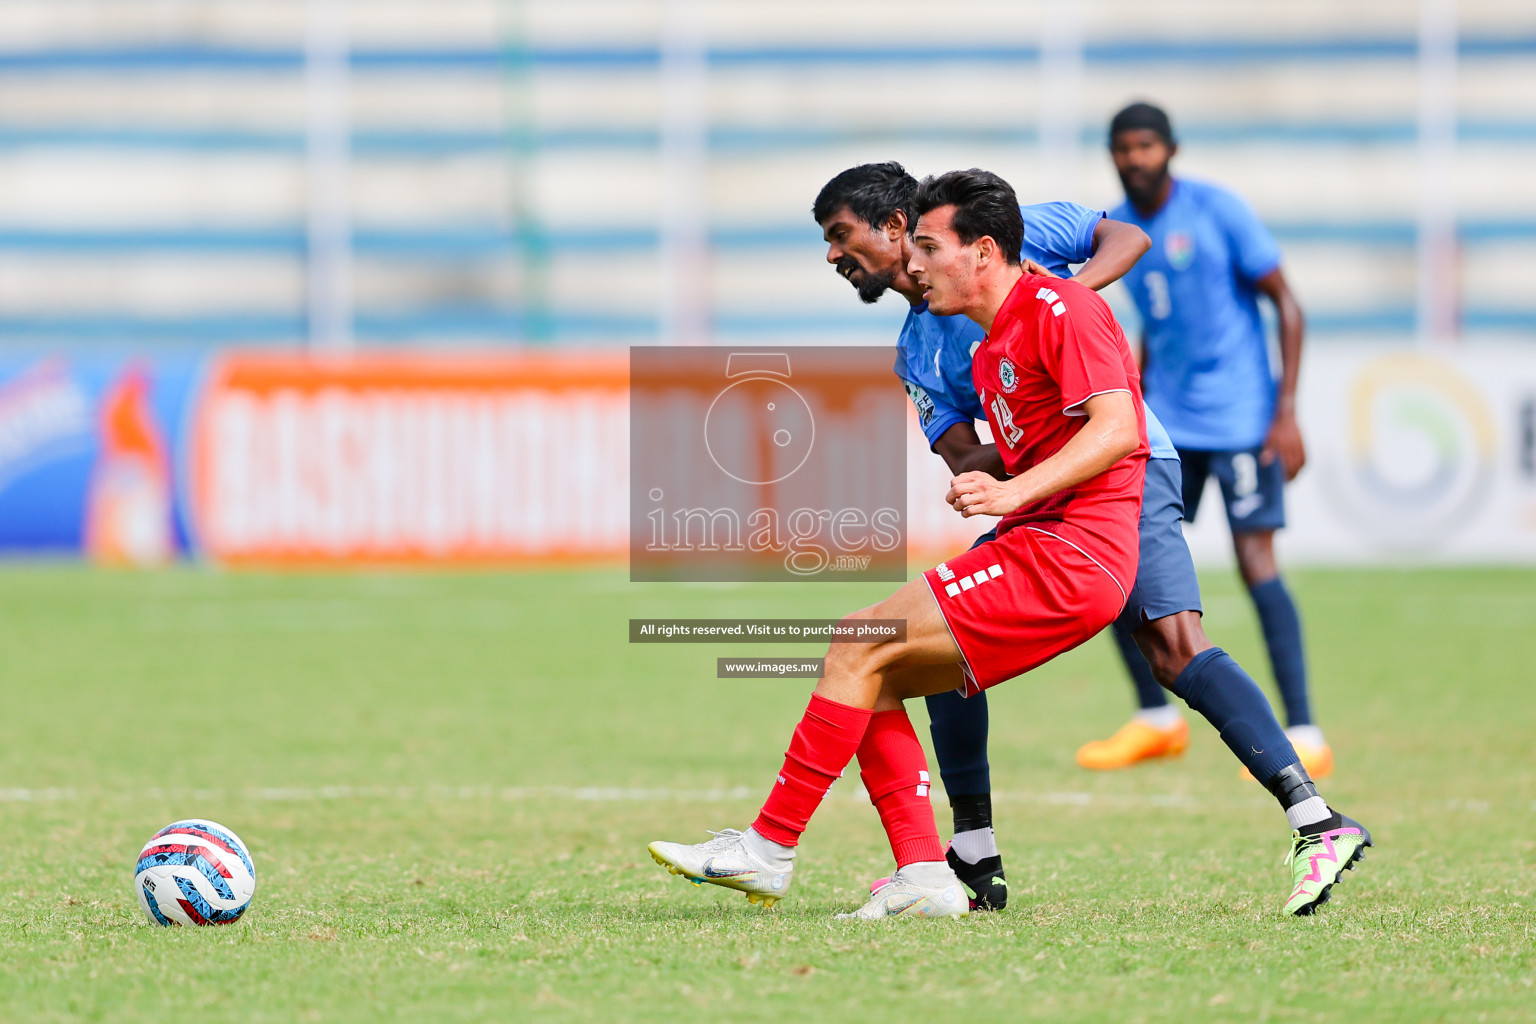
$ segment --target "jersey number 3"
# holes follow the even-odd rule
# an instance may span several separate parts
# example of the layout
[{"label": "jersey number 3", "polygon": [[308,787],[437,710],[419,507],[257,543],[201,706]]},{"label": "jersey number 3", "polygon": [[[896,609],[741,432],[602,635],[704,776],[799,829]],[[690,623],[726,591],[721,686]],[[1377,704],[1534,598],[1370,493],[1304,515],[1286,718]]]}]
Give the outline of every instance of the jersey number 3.
[{"label": "jersey number 3", "polygon": [[1149,300],[1149,314],[1152,319],[1160,320],[1165,319],[1171,314],[1171,297],[1168,280],[1162,271],[1149,271],[1144,276]]},{"label": "jersey number 3", "polygon": [[1002,433],[1002,439],[1010,449],[1015,447],[1023,433],[1022,429],[1015,425],[1010,410],[1001,395],[995,395],[992,401],[991,407]]}]

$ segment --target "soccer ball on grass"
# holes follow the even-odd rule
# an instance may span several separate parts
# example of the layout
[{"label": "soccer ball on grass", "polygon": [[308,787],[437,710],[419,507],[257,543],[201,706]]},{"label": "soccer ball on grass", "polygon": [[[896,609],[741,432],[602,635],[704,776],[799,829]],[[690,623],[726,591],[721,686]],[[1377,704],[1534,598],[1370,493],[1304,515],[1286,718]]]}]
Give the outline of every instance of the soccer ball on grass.
[{"label": "soccer ball on grass", "polygon": [[156,833],[140,851],[135,872],[134,885],[142,911],[151,923],[163,926],[228,924],[242,917],[255,891],[255,870],[246,846],[232,830],[209,820],[191,819],[175,822]]}]

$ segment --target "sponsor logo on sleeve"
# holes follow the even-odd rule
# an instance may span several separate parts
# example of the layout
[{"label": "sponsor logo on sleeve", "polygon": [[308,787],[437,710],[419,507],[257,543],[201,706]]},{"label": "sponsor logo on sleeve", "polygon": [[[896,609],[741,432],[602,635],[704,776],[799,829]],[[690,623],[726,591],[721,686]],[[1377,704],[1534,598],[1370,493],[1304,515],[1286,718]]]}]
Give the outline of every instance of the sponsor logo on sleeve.
[{"label": "sponsor logo on sleeve", "polygon": [[904,382],[907,392],[917,411],[921,425],[926,427],[933,421],[935,414],[935,404],[924,388],[911,382]]}]

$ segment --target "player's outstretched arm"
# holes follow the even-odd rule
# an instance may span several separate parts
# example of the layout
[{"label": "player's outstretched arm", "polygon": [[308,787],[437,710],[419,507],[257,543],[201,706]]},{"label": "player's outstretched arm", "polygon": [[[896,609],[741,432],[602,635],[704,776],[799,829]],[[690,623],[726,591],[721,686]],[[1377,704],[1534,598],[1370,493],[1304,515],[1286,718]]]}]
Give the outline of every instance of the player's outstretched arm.
[{"label": "player's outstretched arm", "polygon": [[1074,280],[1097,291],[1119,279],[1151,248],[1150,238],[1142,229],[1134,225],[1105,218],[1100,220],[1094,231],[1093,240],[1094,252],[1074,276]]},{"label": "player's outstretched arm", "polygon": [[1115,391],[1090,397],[1082,406],[1087,419],[1083,427],[1056,453],[1017,477],[1003,481],[983,472],[968,472],[955,476],[946,500],[964,516],[981,515],[1001,516],[1098,476],[1140,446],[1140,429],[1134,402],[1129,392]]},{"label": "player's outstretched arm", "polygon": [[933,445],[933,450],[943,458],[953,474],[957,475],[971,471],[985,472],[1000,479],[1006,476],[1004,465],[996,445],[981,442],[973,423],[965,422],[955,424],[946,430]]},{"label": "player's outstretched arm", "polygon": [[1274,302],[1279,322],[1279,343],[1282,371],[1277,390],[1275,412],[1261,457],[1267,463],[1279,457],[1288,481],[1294,479],[1306,463],[1306,452],[1296,416],[1295,404],[1304,330],[1303,314],[1280,268],[1276,268],[1255,281],[1255,287]]}]

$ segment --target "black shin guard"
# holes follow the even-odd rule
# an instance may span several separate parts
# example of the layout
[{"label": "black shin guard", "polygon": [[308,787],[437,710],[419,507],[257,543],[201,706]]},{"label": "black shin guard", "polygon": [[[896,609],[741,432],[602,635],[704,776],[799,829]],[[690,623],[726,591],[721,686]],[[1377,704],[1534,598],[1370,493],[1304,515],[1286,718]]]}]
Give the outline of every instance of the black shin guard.
[{"label": "black shin guard", "polygon": [[1268,779],[1263,781],[1265,788],[1275,796],[1284,810],[1306,800],[1319,795],[1314,783],[1303,766],[1298,762],[1284,768]]},{"label": "black shin guard", "polygon": [[953,818],[953,827],[956,834],[990,827],[993,825],[990,793],[978,794],[953,794],[949,796]]},{"label": "black shin guard", "polygon": [[[1316,786],[1303,766],[1298,762],[1284,768],[1263,782],[1264,787],[1275,796],[1282,808],[1286,810],[1309,799],[1319,796]],[[1304,834],[1311,834],[1338,827],[1342,820],[1337,812],[1329,806],[1329,816],[1321,821],[1306,825],[1302,830]]]}]

